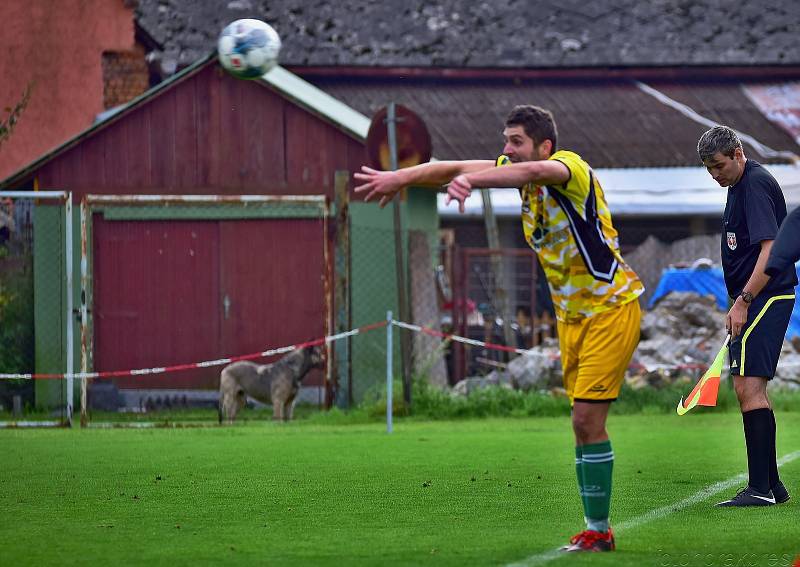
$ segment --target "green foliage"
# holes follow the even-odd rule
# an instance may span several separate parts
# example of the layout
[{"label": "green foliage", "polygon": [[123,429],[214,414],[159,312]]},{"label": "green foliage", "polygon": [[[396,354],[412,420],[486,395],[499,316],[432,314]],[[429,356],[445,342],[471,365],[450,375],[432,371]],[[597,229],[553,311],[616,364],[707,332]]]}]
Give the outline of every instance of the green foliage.
[{"label": "green foliage", "polygon": [[500,387],[493,387],[475,390],[466,396],[455,395],[431,386],[425,382],[416,381],[412,400],[413,415],[430,419],[452,419],[498,417],[549,416],[569,415],[569,404],[567,398],[538,393],[527,393]]},{"label": "green foliage", "polygon": [[9,138],[21,115],[29,103],[34,86],[32,82],[27,85],[23,92],[22,97],[13,107],[7,107],[3,110],[9,114],[6,118],[0,121],[0,145]]},{"label": "green foliage", "polygon": [[[7,269],[4,265],[0,265],[0,373],[13,373],[32,372],[34,367],[34,339],[32,274],[30,269]],[[28,412],[33,402],[33,382],[29,380],[0,380],[0,406],[10,410],[14,395],[22,396],[24,406]]]},{"label": "green foliage", "polygon": [[[393,386],[393,417],[398,420],[411,421],[427,421],[570,416],[570,407],[567,398],[546,392],[524,392],[498,387],[479,389],[464,397],[435,387],[417,379],[414,383],[411,410],[403,402],[401,381],[395,381]],[[323,412],[313,405],[299,404],[295,411],[295,420],[323,426],[342,426],[385,422],[386,416],[386,393],[376,386],[369,390],[365,401],[347,411],[335,407]],[[624,385],[618,400],[611,407],[611,415],[674,415],[678,400],[691,389],[691,385],[675,384],[663,389],[645,388],[636,390]],[[211,408],[178,409],[174,408],[143,413],[91,412],[91,421],[95,423],[109,423],[146,422],[164,426],[198,426],[211,425],[217,423],[217,411]],[[736,414],[740,410],[735,394],[726,381],[720,387],[717,406],[713,408],[696,407],[690,415]],[[800,408],[800,390],[777,389],[771,388],[769,394],[775,410],[779,412],[797,412]],[[273,421],[271,408],[261,407],[253,409],[245,408],[237,418],[236,427]],[[51,419],[47,414],[37,415],[28,411],[26,419]],[[12,418],[8,412],[0,412],[0,421]]]},{"label": "green foliage", "polygon": [[[675,413],[678,402],[691,391],[693,384],[673,384],[667,387],[658,389],[650,388],[633,389],[624,384],[618,399],[613,405],[612,412],[618,414],[636,414]],[[739,411],[738,401],[735,394],[726,381],[720,384],[717,406],[712,411]],[[696,412],[708,411],[713,409],[699,407],[692,411]],[[800,401],[800,393],[796,398]]]},{"label": "green foliage", "polygon": [[[524,392],[498,387],[485,388],[471,392],[468,396],[459,396],[437,389],[422,381],[416,381],[414,390],[411,415],[428,419],[452,419],[498,417],[548,416],[570,415],[570,407],[567,399],[547,392]],[[663,389],[647,388],[635,390],[625,384],[618,399],[612,406],[612,413],[620,415],[645,414],[674,414],[678,401],[690,391],[691,387],[684,384],[675,384]],[[771,390],[770,395],[775,411],[797,411],[800,406],[800,390]],[[726,381],[720,387],[717,406],[713,408],[697,408],[693,412],[739,412],[739,406],[735,394]]]},{"label": "green foliage", "polygon": [[5,274],[0,274],[0,372],[9,373],[28,372],[33,370],[34,350],[33,321],[33,293],[32,274],[30,270],[15,270]]},{"label": "green foliage", "polygon": [[[395,380],[393,390],[394,416],[428,420],[444,420],[497,417],[557,416],[570,415],[570,406],[567,398],[544,391],[523,392],[497,386],[474,390],[468,396],[457,395],[430,385],[426,380],[418,377],[414,380],[412,392],[412,405],[409,412],[403,403],[401,382]],[[674,414],[679,400],[691,391],[692,384],[678,383],[661,389],[651,388],[634,389],[624,384],[618,399],[612,405],[611,413],[616,415],[655,414]],[[357,422],[385,420],[386,411],[385,386],[373,386],[365,396],[365,401],[355,408],[341,414],[341,419],[350,416]],[[726,380],[720,384],[717,407],[711,408],[696,407],[693,413],[716,412],[739,412],[739,406],[735,393]],[[800,407],[800,390],[782,390],[770,388],[769,395],[776,411],[798,411]]]}]

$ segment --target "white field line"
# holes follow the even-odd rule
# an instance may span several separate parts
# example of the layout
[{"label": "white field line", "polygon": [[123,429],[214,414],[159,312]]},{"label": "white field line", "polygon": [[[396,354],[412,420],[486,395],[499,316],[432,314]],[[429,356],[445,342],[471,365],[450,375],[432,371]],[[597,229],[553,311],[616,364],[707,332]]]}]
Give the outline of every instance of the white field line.
[{"label": "white field line", "polygon": [[[675,503],[649,511],[641,515],[615,525],[614,530],[617,534],[624,531],[630,530],[667,516],[704,501],[710,497],[740,484],[747,479],[747,474],[743,473],[730,478],[705,487],[693,495]],[[544,564],[570,554],[555,550],[551,550],[539,554],[533,555],[519,562],[510,564],[505,567],[532,567]],[[800,458],[800,451],[795,451],[784,456],[777,461],[779,467]]]}]

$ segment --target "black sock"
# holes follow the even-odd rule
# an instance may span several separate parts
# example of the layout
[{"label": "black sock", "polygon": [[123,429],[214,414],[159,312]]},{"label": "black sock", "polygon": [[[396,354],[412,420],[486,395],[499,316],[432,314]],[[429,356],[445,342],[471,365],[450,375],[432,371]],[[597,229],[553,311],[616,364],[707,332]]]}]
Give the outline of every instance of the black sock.
[{"label": "black sock", "polygon": [[769,479],[770,487],[775,487],[780,480],[777,465],[776,448],[776,422],[774,412],[770,409],[771,427],[771,451],[770,456]]},{"label": "black sock", "polygon": [[747,453],[749,478],[749,486],[762,493],[770,491],[770,453],[772,449],[772,425],[769,408],[760,408],[742,413]]}]

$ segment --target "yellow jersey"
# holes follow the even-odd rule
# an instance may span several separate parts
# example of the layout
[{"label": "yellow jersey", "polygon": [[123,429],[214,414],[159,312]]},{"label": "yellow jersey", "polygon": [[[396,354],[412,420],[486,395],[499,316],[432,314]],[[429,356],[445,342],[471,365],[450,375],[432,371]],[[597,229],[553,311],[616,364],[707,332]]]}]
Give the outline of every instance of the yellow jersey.
[{"label": "yellow jersey", "polygon": [[[563,185],[542,187],[529,183],[520,190],[522,199],[522,222],[525,239],[537,255],[547,278],[557,318],[566,322],[577,321],[609,310],[637,299],[644,292],[644,286],[636,274],[624,261],[619,251],[618,234],[614,227],[602,188],[588,164],[576,153],[562,150],[553,154],[549,159],[560,161],[569,169],[570,179]],[[497,166],[510,164],[510,160],[505,155],[497,159]]]}]

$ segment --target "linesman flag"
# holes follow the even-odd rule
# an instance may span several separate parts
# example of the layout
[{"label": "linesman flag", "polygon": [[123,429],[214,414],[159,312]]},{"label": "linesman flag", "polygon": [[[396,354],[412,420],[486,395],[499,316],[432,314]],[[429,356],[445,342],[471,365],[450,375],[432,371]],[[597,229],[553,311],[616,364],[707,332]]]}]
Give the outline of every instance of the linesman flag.
[{"label": "linesman flag", "polygon": [[685,400],[682,397],[677,407],[677,415],[683,415],[698,405],[707,406],[716,406],[720,379],[725,360],[728,356],[729,348],[730,335],[728,335],[712,364],[700,379]]}]

